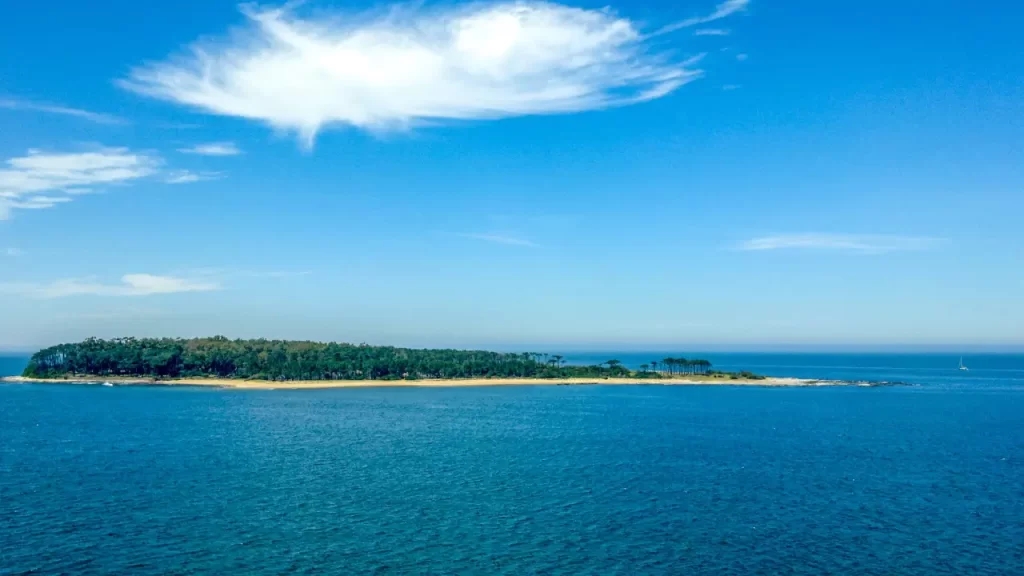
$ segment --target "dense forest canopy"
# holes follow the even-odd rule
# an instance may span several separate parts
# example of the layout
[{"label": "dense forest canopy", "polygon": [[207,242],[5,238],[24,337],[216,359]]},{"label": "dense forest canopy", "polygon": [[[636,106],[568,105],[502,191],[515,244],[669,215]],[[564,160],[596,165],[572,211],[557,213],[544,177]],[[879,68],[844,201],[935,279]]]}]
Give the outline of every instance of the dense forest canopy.
[{"label": "dense forest canopy", "polygon": [[[44,349],[34,354],[24,373],[27,377],[49,378],[80,375],[169,378],[200,377],[276,380],[369,380],[533,377],[538,378],[605,377],[624,376],[659,379],[666,373],[710,373],[711,363],[704,360],[666,359],[646,365],[638,372],[627,369],[617,360],[610,360],[599,367],[566,365],[563,357],[537,353],[503,353],[480,351],[414,349],[337,343],[267,340],[232,340],[222,337],[192,339],[147,339],[125,338],[107,340],[91,338],[80,343],[64,344]],[[665,367],[665,372],[657,371],[659,365]]]}]

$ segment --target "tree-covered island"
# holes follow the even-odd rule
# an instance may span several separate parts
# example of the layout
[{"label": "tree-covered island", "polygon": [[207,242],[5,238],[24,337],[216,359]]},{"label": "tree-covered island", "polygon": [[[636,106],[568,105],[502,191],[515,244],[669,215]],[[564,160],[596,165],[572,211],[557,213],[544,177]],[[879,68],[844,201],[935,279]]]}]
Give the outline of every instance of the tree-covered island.
[{"label": "tree-covered island", "polygon": [[79,377],[133,377],[166,380],[193,378],[210,378],[276,381],[407,380],[435,379],[440,380],[505,378],[538,379],[620,378],[641,379],[660,379],[688,376],[705,378],[760,379],[751,373],[729,374],[713,371],[711,362],[701,359],[667,358],[655,360],[637,370],[631,370],[615,359],[593,366],[568,365],[562,356],[537,353],[506,353],[444,349],[416,349],[320,342],[268,340],[231,340],[221,337],[190,339],[121,338],[108,340],[91,338],[79,343],[62,344],[41,350],[33,355],[24,373],[25,378],[60,379]]}]

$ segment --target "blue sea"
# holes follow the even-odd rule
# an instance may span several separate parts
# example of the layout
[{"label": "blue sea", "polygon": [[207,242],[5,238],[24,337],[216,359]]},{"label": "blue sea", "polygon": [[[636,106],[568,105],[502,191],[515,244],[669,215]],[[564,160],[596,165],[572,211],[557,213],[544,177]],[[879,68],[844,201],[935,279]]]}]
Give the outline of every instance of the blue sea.
[{"label": "blue sea", "polygon": [[[788,388],[627,386],[273,391],[44,385],[0,385],[0,574],[460,574],[1010,575],[1024,574],[1024,356],[964,356],[970,372],[957,371],[958,355],[776,355],[703,355],[723,369],[740,368],[768,374],[830,379],[903,381],[915,386],[871,388]],[[665,357],[654,353],[616,360],[636,364]],[[18,372],[24,360],[0,360],[2,370]]]}]

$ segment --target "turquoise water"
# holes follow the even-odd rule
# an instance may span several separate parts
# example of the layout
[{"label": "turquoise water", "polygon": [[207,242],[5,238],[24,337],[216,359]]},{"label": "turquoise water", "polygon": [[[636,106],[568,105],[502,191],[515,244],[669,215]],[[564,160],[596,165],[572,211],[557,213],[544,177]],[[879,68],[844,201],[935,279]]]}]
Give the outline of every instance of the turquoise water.
[{"label": "turquoise water", "polygon": [[780,389],[717,387],[540,387],[270,391],[23,385],[0,385],[0,574],[137,574],[687,574],[1024,574],[1024,358],[973,359],[966,375],[932,357],[862,358],[788,355],[762,359],[825,378],[898,373],[917,387]]}]

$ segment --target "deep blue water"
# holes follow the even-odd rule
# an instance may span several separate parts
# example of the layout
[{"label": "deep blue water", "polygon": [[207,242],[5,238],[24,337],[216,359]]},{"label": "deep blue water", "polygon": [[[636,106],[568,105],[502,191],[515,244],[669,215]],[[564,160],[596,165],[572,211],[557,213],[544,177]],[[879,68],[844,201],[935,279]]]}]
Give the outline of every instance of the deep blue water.
[{"label": "deep blue water", "polygon": [[22,356],[0,355],[0,377],[5,376],[20,375],[28,363],[28,357]]},{"label": "deep blue water", "polygon": [[630,368],[637,369],[643,364],[660,361],[667,357],[690,357],[710,360],[715,369],[730,371],[747,370],[769,376],[851,381],[900,382],[949,388],[1008,387],[1024,389],[1024,354],[974,354],[962,356],[964,364],[970,369],[965,372],[958,370],[961,356],[948,354],[854,354],[724,353],[602,352],[566,354],[567,361],[574,364],[598,364],[611,359],[618,359]]},{"label": "deep blue water", "polygon": [[855,379],[898,373],[917,387],[777,389],[725,387],[542,387],[264,391],[35,385],[0,385],[0,574],[90,574],[698,574],[1024,574],[1024,359],[1019,357],[964,358],[973,371],[963,374],[932,357],[845,357],[761,356],[762,366],[778,365],[780,374]]}]

